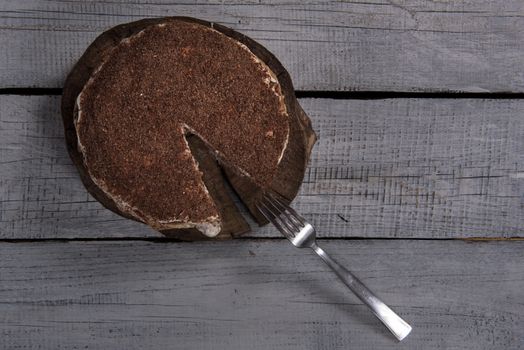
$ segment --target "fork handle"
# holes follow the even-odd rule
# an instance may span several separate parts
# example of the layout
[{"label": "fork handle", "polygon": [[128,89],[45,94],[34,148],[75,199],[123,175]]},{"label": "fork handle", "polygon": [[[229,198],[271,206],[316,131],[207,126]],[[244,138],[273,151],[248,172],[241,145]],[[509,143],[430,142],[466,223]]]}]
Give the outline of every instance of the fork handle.
[{"label": "fork handle", "polygon": [[365,303],[372,311],[396,337],[400,341],[406,337],[411,332],[412,327],[407,323],[370,291],[358,278],[332,258],[321,248],[314,243],[311,247],[322,259],[337,275],[363,303]]}]

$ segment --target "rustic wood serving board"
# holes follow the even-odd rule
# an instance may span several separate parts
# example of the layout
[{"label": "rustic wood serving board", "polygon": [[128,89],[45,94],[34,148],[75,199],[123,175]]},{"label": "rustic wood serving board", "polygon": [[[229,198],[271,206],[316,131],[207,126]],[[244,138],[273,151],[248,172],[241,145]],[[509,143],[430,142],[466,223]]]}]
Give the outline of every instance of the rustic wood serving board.
[{"label": "rustic wood serving board", "polygon": [[[78,146],[78,136],[74,125],[77,98],[94,73],[106,60],[112,49],[121,42],[149,27],[173,21],[180,21],[198,24],[207,28],[211,28],[244,45],[260,60],[267,66],[278,80],[289,118],[289,137],[270,188],[291,201],[295,198],[302,181],[316,137],[311,127],[311,122],[297,101],[290,76],[277,58],[261,45],[250,38],[227,27],[203,20],[187,17],[165,17],[157,19],[144,19],[115,26],[99,35],[87,48],[66,78],[62,95],[61,111],[65,132],[65,137],[69,154],[78,171],[84,185],[90,194],[106,207],[114,212],[127,218],[139,221],[130,213],[122,210],[107,193],[97,186],[89,174]],[[255,207],[260,191],[250,179],[242,175],[235,169],[220,163],[221,170],[204,143],[195,138],[187,139],[197,160],[207,188],[214,199],[221,217],[221,231],[215,239],[230,239],[250,231],[248,224],[232,202],[227,190],[227,182],[232,186],[250,212],[259,223],[267,223]],[[209,239],[196,228],[159,230],[168,237],[191,241]]]}]

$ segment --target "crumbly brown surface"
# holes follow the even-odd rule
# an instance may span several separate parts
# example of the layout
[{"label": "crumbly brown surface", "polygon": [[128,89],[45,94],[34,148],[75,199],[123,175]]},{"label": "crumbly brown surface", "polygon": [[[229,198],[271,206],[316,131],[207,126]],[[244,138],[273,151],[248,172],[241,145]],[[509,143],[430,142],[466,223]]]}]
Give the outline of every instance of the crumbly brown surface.
[{"label": "crumbly brown surface", "polygon": [[184,139],[184,134],[193,130],[213,149],[219,152],[219,157],[250,175],[261,186],[268,185],[274,175],[289,132],[288,118],[277,95],[267,84],[268,74],[253,59],[252,54],[224,35],[201,25],[179,21],[172,21],[160,26],[151,26],[139,34],[119,44],[82,92],[79,103],[80,117],[77,127],[79,140],[83,147],[84,160],[92,178],[104,183],[109,194],[120,198],[154,220],[169,220],[198,222],[217,214],[217,209],[203,187],[201,174],[197,169]]}]

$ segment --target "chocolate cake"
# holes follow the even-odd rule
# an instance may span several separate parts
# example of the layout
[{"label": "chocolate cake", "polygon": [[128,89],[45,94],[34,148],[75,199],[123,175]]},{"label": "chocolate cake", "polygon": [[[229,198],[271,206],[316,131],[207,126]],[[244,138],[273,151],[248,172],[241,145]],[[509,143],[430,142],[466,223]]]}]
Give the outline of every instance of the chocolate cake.
[{"label": "chocolate cake", "polygon": [[[288,197],[294,197],[300,184],[314,138],[307,118],[296,102],[289,77],[273,56],[251,40],[226,28],[184,17],[141,21],[114,28],[97,39],[84,55],[70,75],[64,89],[63,113],[69,150],[89,190],[104,204],[118,213],[145,223],[163,232],[177,232],[176,236],[193,237],[196,230],[211,238],[222,232],[230,235],[247,230],[228,197],[224,202],[224,185],[210,178],[208,172],[224,180],[221,172],[211,167],[223,168],[234,187],[250,209],[258,191],[271,188]],[[241,227],[231,227],[231,220],[241,220]]]}]

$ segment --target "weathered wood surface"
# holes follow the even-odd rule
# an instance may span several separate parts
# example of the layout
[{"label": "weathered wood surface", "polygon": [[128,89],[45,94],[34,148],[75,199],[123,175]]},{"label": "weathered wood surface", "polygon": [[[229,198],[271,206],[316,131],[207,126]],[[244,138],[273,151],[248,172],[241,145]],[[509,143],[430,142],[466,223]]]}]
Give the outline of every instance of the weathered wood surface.
[{"label": "weathered wood surface", "polygon": [[[397,342],[372,314],[336,278],[313,252],[294,248],[285,240],[259,241],[242,240],[237,242],[164,244],[140,242],[0,243],[0,349],[85,349],[340,349],[391,349]],[[413,333],[398,346],[404,349],[500,349],[511,350],[522,349],[524,314],[524,242],[465,243],[457,241],[352,240],[322,242],[337,260],[348,266],[403,317],[413,325]]]},{"label": "weathered wood surface", "polygon": [[[319,137],[295,207],[314,223],[322,237],[408,237],[425,238],[500,237],[524,236],[524,100],[427,99],[349,100],[301,99],[301,103],[311,118]],[[0,96],[0,239],[44,238],[156,237],[160,235],[145,226],[120,217],[105,209],[86,192],[66,151],[59,110],[60,96]],[[267,227],[254,231],[254,236],[277,236],[274,229]]]},{"label": "weathered wood surface", "polygon": [[46,1],[20,0],[0,2],[0,47],[4,48],[0,58],[0,88],[13,87],[61,87],[66,74],[90,42],[102,31],[114,25],[146,17],[177,16],[193,16],[227,25],[258,40],[276,55],[290,72],[297,88],[306,90],[445,91],[461,90],[475,92],[524,91],[524,77],[522,70],[524,63],[524,8],[521,0],[492,1],[488,0],[446,1],[343,1],[255,1],[177,2],[162,0],[152,2],[143,0],[130,3],[125,1]]}]

